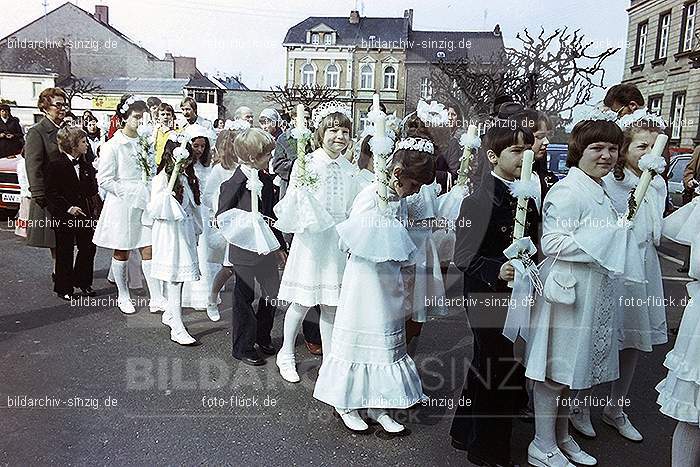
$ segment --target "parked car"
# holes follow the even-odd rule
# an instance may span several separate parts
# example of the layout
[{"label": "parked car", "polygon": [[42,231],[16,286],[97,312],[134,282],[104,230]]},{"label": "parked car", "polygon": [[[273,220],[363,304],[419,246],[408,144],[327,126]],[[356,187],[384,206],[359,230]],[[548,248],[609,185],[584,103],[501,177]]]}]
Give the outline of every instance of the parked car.
[{"label": "parked car", "polygon": [[559,179],[564,178],[570,169],[566,165],[566,161],[568,153],[568,145],[564,144],[548,144],[547,149],[548,167],[550,171],[554,172]]},{"label": "parked car", "polygon": [[16,155],[3,158],[0,158],[0,208],[12,210],[18,210],[21,199],[17,173],[16,170],[19,159]]},{"label": "parked car", "polygon": [[683,173],[691,158],[691,154],[683,153],[671,157],[667,175],[668,173],[668,190],[670,201],[674,208],[678,208],[683,205],[682,198],[684,189],[683,184]]}]

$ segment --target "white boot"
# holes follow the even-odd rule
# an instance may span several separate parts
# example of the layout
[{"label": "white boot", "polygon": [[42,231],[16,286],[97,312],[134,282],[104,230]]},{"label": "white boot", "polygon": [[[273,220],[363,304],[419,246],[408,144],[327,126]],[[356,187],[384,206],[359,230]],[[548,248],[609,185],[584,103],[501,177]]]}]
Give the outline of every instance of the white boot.
[{"label": "white boot", "polygon": [[208,303],[206,311],[207,311],[207,315],[211,321],[216,322],[220,320],[221,319],[217,304],[215,303]]},{"label": "white boot", "polygon": [[142,260],[141,265],[144,276],[146,281],[150,299],[149,300],[149,310],[151,313],[155,313],[159,311],[165,311],[167,303],[163,295],[162,287],[163,287],[162,281],[151,276],[151,260]]},{"label": "white boot", "polygon": [[196,341],[187,331],[182,321],[181,313],[182,315],[181,300],[182,288],[183,282],[176,283],[172,282],[168,284],[168,304],[166,312],[168,316],[169,323],[167,323],[171,328],[170,336],[171,340],[181,345],[190,345],[196,343]]},{"label": "white boot", "polygon": [[117,304],[121,312],[127,314],[132,314],[137,312],[131,300],[127,280],[127,265],[128,261],[122,261],[112,258],[112,269],[116,286],[117,286],[118,296]]},{"label": "white boot", "polygon": [[376,409],[370,408],[367,410],[367,414],[370,419],[374,420],[379,423],[386,432],[391,433],[399,433],[403,431],[405,427],[392,419],[387,411],[383,409]]},{"label": "white boot", "polygon": [[300,379],[296,369],[295,360],[294,354],[284,354],[281,352],[279,352],[276,357],[276,364],[279,370],[280,374],[285,381],[292,383],[298,383]]},{"label": "white boot", "polygon": [[335,408],[336,412],[339,414],[341,419],[347,428],[351,430],[361,432],[370,429],[366,422],[362,419],[357,410],[348,410]]}]

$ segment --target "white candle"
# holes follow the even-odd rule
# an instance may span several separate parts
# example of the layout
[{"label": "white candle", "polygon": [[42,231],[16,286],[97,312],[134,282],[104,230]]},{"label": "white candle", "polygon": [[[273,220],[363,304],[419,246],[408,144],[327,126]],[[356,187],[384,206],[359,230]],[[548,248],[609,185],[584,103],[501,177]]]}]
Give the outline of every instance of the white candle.
[{"label": "white candle", "polygon": [[[379,197],[379,204],[380,208],[385,209],[388,205],[387,199],[388,195],[388,190],[389,176],[386,170],[386,159],[387,155],[383,154],[375,154],[374,161],[376,165],[376,178],[378,183],[377,190]],[[386,116],[382,113],[375,119],[375,132],[374,139],[383,140],[386,136],[385,132],[386,124]]]},{"label": "white candle", "polygon": [[[641,204],[650,184],[652,179],[655,174],[650,170],[645,170],[640,177],[640,181],[634,191],[635,209],[632,215],[632,219],[635,216]],[[651,151],[650,155],[659,157],[662,156],[663,152],[668,140],[668,136],[664,134],[659,134],[656,139]]]},{"label": "white candle", "polygon": [[296,128],[300,128],[301,129],[306,127],[305,116],[304,117],[305,112],[304,105],[302,104],[298,104],[296,110]]},{"label": "white candle", "polygon": [[[528,197],[519,197],[517,206],[513,238],[514,240],[518,240],[524,236],[525,222],[526,220]],[[532,167],[534,159],[534,152],[531,150],[525,150],[523,156],[520,181],[529,182],[531,179],[532,171]]]},{"label": "white candle", "polygon": [[[463,150],[463,159],[460,164],[457,185],[463,185],[466,183],[468,174],[469,166],[472,156],[472,148],[466,145]],[[469,125],[467,132],[467,139],[472,140],[477,136],[478,132],[476,125],[471,124],[473,125]]]},{"label": "white candle", "polygon": [[372,110],[376,111],[380,111],[380,97],[378,93],[374,93],[373,96],[373,101]]}]

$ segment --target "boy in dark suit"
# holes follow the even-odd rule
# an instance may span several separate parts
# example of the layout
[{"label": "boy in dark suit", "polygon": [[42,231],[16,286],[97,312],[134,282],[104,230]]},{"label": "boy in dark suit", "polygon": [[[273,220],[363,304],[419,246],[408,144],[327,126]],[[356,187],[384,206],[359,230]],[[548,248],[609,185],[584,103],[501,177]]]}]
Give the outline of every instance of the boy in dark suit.
[{"label": "boy in dark suit", "polygon": [[[510,192],[510,184],[520,177],[523,152],[532,146],[535,138],[529,129],[493,127],[485,134],[484,145],[486,155],[494,170],[485,174],[477,190],[463,201],[457,223],[454,263],[464,274],[464,295],[469,321],[474,337],[474,354],[461,397],[471,402],[471,406],[459,405],[451,428],[452,443],[455,448],[468,451],[468,459],[477,465],[511,465],[510,448],[512,421],[526,402],[524,368],[515,360],[512,342],[502,335],[511,290],[506,284],[514,278],[514,268],[502,252],[512,243],[517,200]],[[529,199],[525,233],[537,244],[538,213],[534,201]]]},{"label": "boy in dark suit", "polygon": [[[92,241],[94,230],[94,223],[99,213],[97,198],[98,189],[95,168],[84,158],[89,146],[85,132],[78,127],[64,127],[57,132],[57,143],[61,152],[60,156],[49,162],[47,184],[47,207],[53,218],[52,223],[56,239],[56,266],[54,290],[61,299],[68,300],[75,297],[73,293],[75,287],[80,288],[82,296],[95,296],[92,288],[94,257],[97,249]],[[74,262],[74,245],[77,245],[78,252]]]},{"label": "boy in dark suit", "polygon": [[[276,307],[275,303],[280,283],[278,265],[285,262],[284,240],[280,231],[272,230],[282,249],[266,254],[261,254],[229,244],[228,260],[233,266],[236,277],[233,300],[232,331],[232,356],[248,365],[257,366],[265,364],[264,360],[254,346],[267,355],[273,355],[276,351],[271,344],[271,333]],[[262,185],[259,201],[259,213],[271,224],[270,220],[275,220],[273,209],[276,197],[272,177],[266,171],[275,143],[268,133],[256,128],[252,128],[236,137],[234,144],[234,151],[241,163],[235,171],[232,177],[221,185],[217,215],[234,208],[250,212],[252,208],[252,196],[249,182],[258,178]],[[257,314],[253,312],[252,304],[255,298],[255,280],[260,284],[263,296],[259,299]]]}]

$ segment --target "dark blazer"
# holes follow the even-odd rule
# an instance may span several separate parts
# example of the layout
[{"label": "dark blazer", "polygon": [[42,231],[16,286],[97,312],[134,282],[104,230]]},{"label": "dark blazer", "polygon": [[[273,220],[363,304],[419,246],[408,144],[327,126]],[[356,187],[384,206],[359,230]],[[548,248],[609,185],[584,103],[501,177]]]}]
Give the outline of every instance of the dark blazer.
[{"label": "dark blazer", "polygon": [[27,131],[25,149],[26,168],[32,199],[36,199],[39,206],[45,206],[46,185],[49,163],[58,159],[61,155],[57,145],[56,138],[58,128],[45,116],[40,122],[33,126]]},{"label": "dark blazer", "polygon": [[[47,181],[47,207],[54,220],[60,220],[60,228],[68,228],[68,220],[88,220],[97,218],[98,214],[94,199],[98,193],[98,186],[96,178],[96,171],[91,163],[87,162],[84,157],[79,159],[79,178],[76,174],[73,164],[65,154],[61,154],[59,158],[50,162],[48,168],[51,174]],[[76,218],[68,213],[68,209],[73,206],[78,206],[89,217],[85,218],[81,216]],[[91,225],[88,221],[85,225]]]},{"label": "dark blazer", "polygon": [[6,123],[0,118],[0,133],[15,135],[13,138],[0,138],[0,158],[18,154],[21,152],[24,142],[24,135],[18,118],[11,115]]},{"label": "dark blazer", "polygon": [[[505,183],[488,173],[484,177],[477,191],[463,200],[456,226],[456,241],[454,259],[455,264],[464,274],[464,293],[465,297],[471,292],[510,292],[506,282],[498,278],[500,268],[507,260],[503,252],[512,242],[517,199],[511,195]],[[529,199],[525,235],[530,237],[535,244],[539,244],[538,233],[539,217],[534,200]]]},{"label": "dark blazer", "polygon": [[[274,171],[281,179],[279,198],[282,198],[286,192],[294,162],[297,156],[297,150],[296,141],[290,135],[290,129],[284,133],[280,134],[276,141],[276,145],[272,159],[272,166]],[[312,148],[309,142],[307,145],[307,153],[311,152]]]},{"label": "dark blazer", "polygon": [[[251,192],[246,188],[247,178],[239,166],[231,178],[221,185],[218,210],[216,216],[231,209],[236,208],[250,212],[252,208],[251,203]],[[276,220],[273,210],[276,200],[275,186],[269,173],[258,171],[259,177],[263,185],[261,196],[262,200],[259,204],[259,212],[264,216],[272,220]],[[260,255],[254,252],[231,245],[229,261],[234,265],[251,266],[258,264],[267,255]],[[282,249],[286,247],[281,232],[272,227],[273,234],[277,237]]]}]

